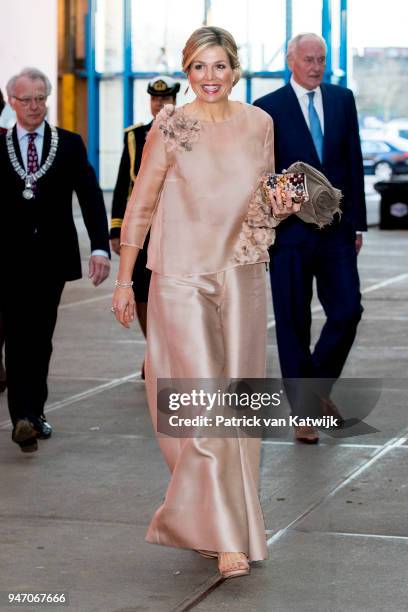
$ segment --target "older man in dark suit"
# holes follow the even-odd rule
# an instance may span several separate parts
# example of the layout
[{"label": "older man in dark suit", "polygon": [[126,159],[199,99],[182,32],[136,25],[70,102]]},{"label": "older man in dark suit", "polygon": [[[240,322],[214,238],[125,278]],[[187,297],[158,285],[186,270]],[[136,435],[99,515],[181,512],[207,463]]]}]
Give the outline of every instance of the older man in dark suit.
[{"label": "older man in dark suit", "polygon": [[88,162],[85,147],[79,135],[51,126],[45,119],[47,109],[46,104],[51,88],[48,78],[40,70],[28,68],[12,78],[7,85],[8,99],[17,116],[17,124],[0,137],[0,182],[2,193],[0,208],[0,220],[3,231],[0,249],[1,270],[0,275],[0,309],[4,314],[8,402],[13,428],[12,438],[25,453],[37,450],[37,438],[50,438],[52,430],[44,415],[44,406],[48,395],[47,380],[58,307],[65,282],[81,278],[81,261],[78,240],[72,213],[72,195],[76,191],[91,245],[91,255],[89,263],[89,276],[95,286],[104,281],[109,273],[109,236],[103,197],[92,168]]},{"label": "older man in dark suit", "polygon": [[[328,381],[321,396],[321,408],[324,414],[340,417],[329,396],[334,381],[339,377],[354,340],[362,312],[357,265],[357,256],[362,244],[362,231],[366,230],[366,216],[363,167],[356,109],[353,94],[349,89],[322,83],[326,62],[326,43],[320,36],[311,33],[298,35],[290,41],[288,48],[288,63],[292,73],[290,83],[272,93],[257,100],[255,104],[270,114],[274,121],[276,171],[280,172],[298,159],[319,169],[343,193],[341,218],[324,230],[303,222],[294,215],[281,224],[271,255],[270,269],[278,346],[282,375],[286,379],[314,378]],[[316,277],[317,293],[326,316],[326,321],[313,351],[310,347],[312,279]],[[308,443],[317,443],[319,434],[314,428],[300,427],[295,430],[296,439]],[[302,394],[292,388],[290,399],[294,412],[302,413]]]}]

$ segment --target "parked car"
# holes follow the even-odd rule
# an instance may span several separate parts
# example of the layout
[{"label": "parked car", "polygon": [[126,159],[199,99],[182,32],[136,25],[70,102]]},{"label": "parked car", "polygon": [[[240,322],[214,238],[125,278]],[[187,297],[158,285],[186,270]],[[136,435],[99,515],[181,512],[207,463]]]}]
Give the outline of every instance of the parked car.
[{"label": "parked car", "polygon": [[408,139],[408,119],[395,119],[390,121],[384,126],[384,130],[387,132],[387,136],[403,138],[404,139]]},{"label": "parked car", "polygon": [[395,174],[408,174],[408,140],[400,138],[374,137],[365,139],[363,135],[361,143],[362,145],[363,161],[365,174],[374,174],[378,180],[389,180]]}]

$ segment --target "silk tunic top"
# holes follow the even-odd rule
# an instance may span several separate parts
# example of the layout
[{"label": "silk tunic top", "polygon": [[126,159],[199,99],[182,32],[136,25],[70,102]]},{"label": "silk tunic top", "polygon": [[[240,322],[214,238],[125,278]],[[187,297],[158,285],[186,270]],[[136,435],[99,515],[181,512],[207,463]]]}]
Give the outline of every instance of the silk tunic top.
[{"label": "silk tunic top", "polygon": [[219,122],[202,121],[169,104],[157,116],[146,140],[141,167],[128,203],[121,234],[121,244],[142,248],[150,226],[151,230],[147,267],[160,274],[177,276],[215,273],[238,265],[270,261],[267,249],[273,240],[270,236],[276,223],[271,216],[271,209],[256,194],[263,174],[274,171],[273,138],[273,124],[270,116],[260,109],[243,103],[242,108],[230,119]]}]

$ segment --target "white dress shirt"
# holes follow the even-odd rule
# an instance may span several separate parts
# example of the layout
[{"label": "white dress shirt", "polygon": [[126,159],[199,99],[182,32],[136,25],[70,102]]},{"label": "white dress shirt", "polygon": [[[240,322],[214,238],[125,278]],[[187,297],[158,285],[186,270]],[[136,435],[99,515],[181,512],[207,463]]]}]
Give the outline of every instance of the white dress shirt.
[{"label": "white dress shirt", "polygon": [[[28,135],[31,133],[17,123],[16,127],[17,131],[17,136],[21,154],[24,165],[25,170],[27,170],[27,153],[29,141]],[[34,140],[34,145],[37,151],[39,163],[41,166],[41,160],[43,148],[44,138],[45,122],[43,121],[41,125],[33,131],[38,135]]]},{"label": "white dress shirt", "polygon": [[324,115],[323,108],[322,95],[320,86],[313,90],[309,90],[298,84],[294,79],[292,74],[290,81],[290,83],[296,95],[298,100],[307,125],[310,130],[309,119],[309,97],[306,95],[312,91],[316,92],[315,93],[313,100],[314,105],[320,121],[322,132],[324,135]]},{"label": "white dress shirt", "polygon": [[[296,95],[298,100],[307,125],[310,130],[309,117],[309,98],[307,95],[310,91],[314,91],[315,93],[313,100],[314,105],[319,118],[323,135],[324,135],[324,116],[322,96],[321,90],[320,86],[313,90],[308,90],[303,87],[297,83],[294,79],[292,74],[290,81],[290,83]],[[356,236],[361,234],[364,232],[356,232]]]}]

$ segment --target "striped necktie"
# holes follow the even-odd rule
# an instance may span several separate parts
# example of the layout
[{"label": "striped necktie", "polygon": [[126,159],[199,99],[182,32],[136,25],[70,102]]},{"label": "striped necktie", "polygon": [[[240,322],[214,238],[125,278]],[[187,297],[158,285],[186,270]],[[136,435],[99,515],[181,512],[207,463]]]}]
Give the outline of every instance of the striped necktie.
[{"label": "striped necktie", "polygon": [[322,162],[323,156],[323,135],[320,120],[315,107],[313,101],[315,94],[314,90],[311,92],[307,93],[309,100],[308,112],[310,129],[311,134],[320,162]]}]

